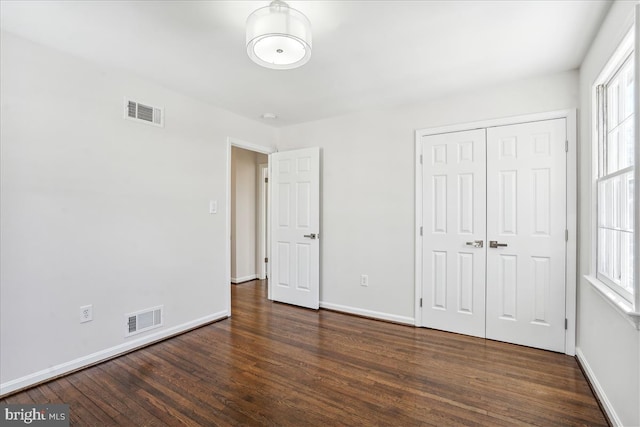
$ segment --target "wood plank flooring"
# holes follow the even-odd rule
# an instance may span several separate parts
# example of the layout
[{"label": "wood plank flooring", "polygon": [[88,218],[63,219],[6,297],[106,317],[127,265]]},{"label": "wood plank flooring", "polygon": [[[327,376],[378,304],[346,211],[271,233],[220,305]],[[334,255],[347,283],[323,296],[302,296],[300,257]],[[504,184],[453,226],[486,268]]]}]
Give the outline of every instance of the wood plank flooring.
[{"label": "wood plank flooring", "polygon": [[71,424],[80,426],[251,425],[293,426],[419,426],[475,425],[494,426],[606,426],[606,421],[575,359],[561,354],[432,330],[391,324],[323,310],[318,312],[266,301],[266,282],[257,281],[232,287],[233,297],[232,317],[104,363],[8,397],[2,403],[70,403]]}]

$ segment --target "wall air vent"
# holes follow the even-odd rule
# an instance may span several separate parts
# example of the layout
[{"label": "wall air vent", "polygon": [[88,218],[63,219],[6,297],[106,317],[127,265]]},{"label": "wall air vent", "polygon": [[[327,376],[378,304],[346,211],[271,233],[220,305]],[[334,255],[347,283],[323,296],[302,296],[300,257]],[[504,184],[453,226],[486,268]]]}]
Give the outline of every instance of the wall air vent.
[{"label": "wall air vent", "polygon": [[159,306],[132,313],[126,315],[126,320],[125,337],[141,333],[162,326],[163,322],[163,306]]},{"label": "wall air vent", "polygon": [[162,108],[155,107],[127,99],[125,99],[125,118],[161,127],[164,127],[164,113]]}]

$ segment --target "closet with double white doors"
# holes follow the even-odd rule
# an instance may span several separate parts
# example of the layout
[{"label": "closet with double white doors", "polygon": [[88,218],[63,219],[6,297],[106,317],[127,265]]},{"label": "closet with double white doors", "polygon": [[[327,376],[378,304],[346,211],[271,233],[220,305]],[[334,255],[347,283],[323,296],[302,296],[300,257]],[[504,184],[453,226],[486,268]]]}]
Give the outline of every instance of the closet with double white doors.
[{"label": "closet with double white doors", "polygon": [[421,158],[417,172],[421,194],[417,194],[420,232],[417,241],[419,259],[416,295],[420,298],[419,319],[421,326],[561,352],[566,352],[567,243],[568,239],[567,208],[567,117],[440,133],[417,132],[417,150]]}]

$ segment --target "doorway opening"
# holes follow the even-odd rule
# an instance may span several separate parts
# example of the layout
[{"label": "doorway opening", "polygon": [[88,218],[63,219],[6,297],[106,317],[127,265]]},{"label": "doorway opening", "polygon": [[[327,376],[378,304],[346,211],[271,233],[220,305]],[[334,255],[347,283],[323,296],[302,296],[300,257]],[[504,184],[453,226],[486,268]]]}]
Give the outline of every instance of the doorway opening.
[{"label": "doorway opening", "polygon": [[[227,234],[229,239],[227,249],[227,279],[230,286],[256,280],[263,280],[268,278],[268,200],[268,155],[275,150],[229,138],[227,146]],[[231,311],[231,289],[229,288],[228,300],[229,314]]]},{"label": "doorway opening", "polygon": [[[266,282],[268,299],[314,309],[319,309],[320,273],[320,147],[314,147],[278,152],[274,149],[260,146],[228,138],[227,149],[227,174],[226,223],[228,242],[226,246],[227,310],[231,316],[231,283],[240,283],[256,279],[260,273],[256,266],[267,260],[265,274],[270,279]],[[260,168],[264,163],[264,158],[258,154],[269,155],[267,159],[269,178],[266,205],[263,212],[269,211],[265,220],[263,239],[267,240],[265,245],[255,244],[256,215],[256,192],[260,192],[261,185],[254,186],[252,197],[236,190],[242,186],[241,181],[256,183]],[[253,178],[241,178],[238,166],[240,156],[248,158]],[[254,234],[253,247],[243,251],[241,238]],[[249,201],[249,208],[237,205],[241,197]],[[260,248],[265,248],[267,256],[256,261]],[[244,215],[249,215],[249,221]]]}]

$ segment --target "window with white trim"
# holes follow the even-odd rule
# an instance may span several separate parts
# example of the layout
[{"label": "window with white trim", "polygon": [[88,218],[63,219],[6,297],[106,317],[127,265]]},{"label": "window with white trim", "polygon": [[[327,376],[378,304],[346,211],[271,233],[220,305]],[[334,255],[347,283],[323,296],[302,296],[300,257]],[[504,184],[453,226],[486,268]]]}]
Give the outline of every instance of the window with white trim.
[{"label": "window with white trim", "polygon": [[632,29],[622,43],[605,68],[597,83],[595,90],[597,138],[598,145],[597,160],[597,206],[596,217],[596,278],[633,305],[637,286],[634,282],[634,201],[635,169],[634,161],[635,129],[635,98],[634,45],[633,38],[636,32]]}]

